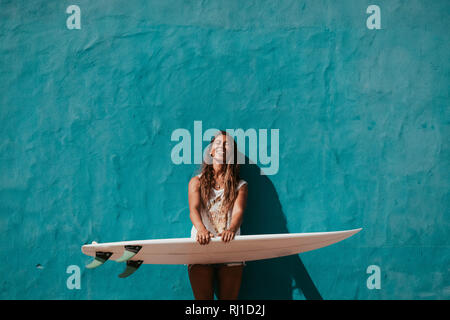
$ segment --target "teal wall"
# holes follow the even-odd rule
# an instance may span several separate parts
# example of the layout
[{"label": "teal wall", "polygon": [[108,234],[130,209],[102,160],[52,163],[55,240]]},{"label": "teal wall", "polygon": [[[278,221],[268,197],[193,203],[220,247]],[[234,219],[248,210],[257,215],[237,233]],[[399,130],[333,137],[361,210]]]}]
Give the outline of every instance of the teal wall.
[{"label": "teal wall", "polygon": [[[194,120],[202,121],[203,128],[279,129],[279,172],[266,177],[258,174],[258,164],[243,166],[242,175],[249,183],[249,201],[243,227],[244,234],[265,233],[332,231],[363,227],[364,231],[338,244],[297,256],[247,263],[241,293],[241,299],[449,299],[449,179],[449,85],[450,3],[446,1],[283,0],[151,1],[23,1],[0,1],[0,259],[0,299],[193,299],[185,266],[145,265],[127,280],[116,277],[124,266],[112,262],[92,271],[83,267],[90,260],[79,250],[84,243],[190,236],[187,184],[198,165],[175,165],[171,160],[171,133],[181,127],[193,132]],[[81,8],[81,30],[68,30],[66,8],[74,3]],[[368,30],[366,8],[373,3],[381,8],[381,30]],[[370,290],[366,285],[369,265],[380,266],[382,288]],[[75,265],[81,268],[81,289],[69,289],[67,267]]]}]

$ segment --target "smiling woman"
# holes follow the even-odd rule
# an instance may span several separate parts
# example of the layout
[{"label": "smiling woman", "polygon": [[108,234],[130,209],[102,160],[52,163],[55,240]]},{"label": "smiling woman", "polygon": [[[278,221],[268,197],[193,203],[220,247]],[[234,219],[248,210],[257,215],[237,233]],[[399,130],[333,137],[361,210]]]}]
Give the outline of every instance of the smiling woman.
[{"label": "smiling woman", "polygon": [[[235,141],[224,131],[220,131],[212,138],[208,155],[213,161],[203,161],[200,174],[192,178],[189,184],[189,199],[190,217],[193,224],[191,231],[191,237],[196,239],[200,245],[207,245],[212,237],[221,237],[222,241],[227,242],[232,241],[236,235],[240,235],[240,228],[246,204],[248,190],[246,181],[239,179],[239,165],[237,161],[237,147]],[[219,299],[237,299],[240,287],[244,262],[235,262],[235,263],[200,265],[188,265],[189,276],[193,292],[196,299],[214,299],[214,279],[217,275],[219,287]]]}]

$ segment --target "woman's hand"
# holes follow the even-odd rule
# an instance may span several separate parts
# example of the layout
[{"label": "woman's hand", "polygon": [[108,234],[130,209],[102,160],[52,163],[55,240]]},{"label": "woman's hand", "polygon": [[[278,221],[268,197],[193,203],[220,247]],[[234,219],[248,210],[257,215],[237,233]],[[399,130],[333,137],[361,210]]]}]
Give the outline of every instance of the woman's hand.
[{"label": "woman's hand", "polygon": [[227,242],[228,242],[234,239],[235,235],[235,231],[234,230],[226,229],[228,230],[224,230],[222,233],[218,234],[222,239],[222,241]]},{"label": "woman's hand", "polygon": [[202,230],[197,232],[197,241],[202,245],[207,244],[210,242],[210,238],[213,237],[213,234],[211,233],[206,229]]}]

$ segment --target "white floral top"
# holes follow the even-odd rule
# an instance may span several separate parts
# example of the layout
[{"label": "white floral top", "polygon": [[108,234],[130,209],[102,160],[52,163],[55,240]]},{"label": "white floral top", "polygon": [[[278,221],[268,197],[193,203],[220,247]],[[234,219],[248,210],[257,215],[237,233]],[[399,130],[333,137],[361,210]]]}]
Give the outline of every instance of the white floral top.
[{"label": "white floral top", "polygon": [[[222,208],[224,190],[223,188],[218,190],[212,188],[213,192],[211,195],[209,200],[210,204],[210,208],[209,212],[203,206],[201,210],[201,215],[202,221],[206,229],[216,236],[230,226],[232,214],[232,208],[226,213],[221,213],[221,206]],[[196,226],[192,226],[191,233],[191,238],[196,239],[197,231],[195,227]],[[239,182],[237,189],[238,191],[244,184],[248,183],[246,181],[241,179]],[[240,227],[236,231],[236,235],[240,235]],[[200,177],[201,173],[197,176]]]}]

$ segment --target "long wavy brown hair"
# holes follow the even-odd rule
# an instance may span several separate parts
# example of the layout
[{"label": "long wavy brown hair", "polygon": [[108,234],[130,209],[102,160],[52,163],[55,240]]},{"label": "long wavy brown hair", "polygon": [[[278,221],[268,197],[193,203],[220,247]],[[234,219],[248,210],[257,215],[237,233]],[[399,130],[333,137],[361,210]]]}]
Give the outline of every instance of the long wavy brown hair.
[{"label": "long wavy brown hair", "polygon": [[[224,197],[222,205],[222,212],[228,212],[232,207],[237,196],[237,188],[240,180],[239,173],[239,165],[237,159],[237,145],[235,139],[229,135],[226,131],[221,130],[212,138],[207,151],[210,154],[214,141],[219,135],[224,135],[230,137],[231,141],[234,145],[232,148],[234,161],[225,161],[218,175],[223,175],[224,180]],[[215,185],[214,171],[212,163],[208,164],[204,158],[199,172],[201,173],[200,180],[200,188],[201,200],[203,207],[209,211],[210,207],[210,203],[209,202],[211,190]]]}]

